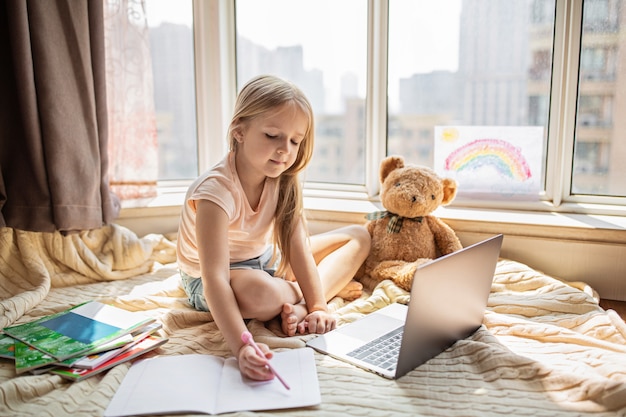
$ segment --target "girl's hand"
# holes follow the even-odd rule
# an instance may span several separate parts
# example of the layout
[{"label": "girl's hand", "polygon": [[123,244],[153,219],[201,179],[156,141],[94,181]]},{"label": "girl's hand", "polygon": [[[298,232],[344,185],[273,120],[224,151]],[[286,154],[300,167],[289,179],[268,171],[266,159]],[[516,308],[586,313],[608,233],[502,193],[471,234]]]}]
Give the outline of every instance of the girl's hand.
[{"label": "girl's hand", "polygon": [[268,360],[272,358],[273,354],[267,345],[263,343],[256,343],[264,353],[266,357],[260,357],[252,346],[246,344],[241,347],[238,353],[238,363],[240,371],[243,375],[251,379],[264,381],[273,379],[274,375],[268,367]]},{"label": "girl's hand", "polygon": [[336,327],[336,320],[334,316],[329,313],[325,311],[320,310],[309,313],[304,319],[304,324],[309,334],[322,334],[328,332],[332,330]]}]

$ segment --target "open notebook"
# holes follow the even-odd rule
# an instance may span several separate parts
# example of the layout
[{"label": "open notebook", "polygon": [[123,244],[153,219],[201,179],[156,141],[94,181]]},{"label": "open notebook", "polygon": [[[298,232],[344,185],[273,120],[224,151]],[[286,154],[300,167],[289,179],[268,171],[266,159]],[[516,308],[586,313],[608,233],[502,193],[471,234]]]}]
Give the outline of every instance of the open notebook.
[{"label": "open notebook", "polygon": [[440,353],[457,341],[471,335],[482,323],[503,238],[502,234],[493,237],[437,259],[418,268],[413,281],[409,305],[394,303],[351,323],[308,341],[307,345],[319,351],[391,379],[399,378]]}]

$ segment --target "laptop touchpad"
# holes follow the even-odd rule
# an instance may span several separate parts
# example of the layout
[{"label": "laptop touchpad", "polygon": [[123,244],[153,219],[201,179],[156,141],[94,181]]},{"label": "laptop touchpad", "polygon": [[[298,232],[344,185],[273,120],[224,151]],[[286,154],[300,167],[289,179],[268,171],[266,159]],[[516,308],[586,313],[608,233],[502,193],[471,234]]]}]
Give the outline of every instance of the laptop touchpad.
[{"label": "laptop touchpad", "polygon": [[404,325],[404,322],[386,315],[373,313],[372,314],[338,329],[337,331],[344,335],[367,341],[375,339],[395,329]]}]

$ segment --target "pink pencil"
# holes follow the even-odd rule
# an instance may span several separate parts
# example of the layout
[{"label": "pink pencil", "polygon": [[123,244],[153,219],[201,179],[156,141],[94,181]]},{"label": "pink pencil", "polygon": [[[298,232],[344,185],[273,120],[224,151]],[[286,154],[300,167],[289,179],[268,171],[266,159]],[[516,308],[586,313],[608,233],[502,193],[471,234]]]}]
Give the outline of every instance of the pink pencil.
[{"label": "pink pencil", "polygon": [[[265,357],[265,355],[253,339],[252,334],[248,331],[244,331],[241,336],[242,341],[247,344],[253,347],[259,356]],[[270,364],[268,363],[268,367],[270,371],[274,374],[287,390],[291,390],[289,386]]]}]

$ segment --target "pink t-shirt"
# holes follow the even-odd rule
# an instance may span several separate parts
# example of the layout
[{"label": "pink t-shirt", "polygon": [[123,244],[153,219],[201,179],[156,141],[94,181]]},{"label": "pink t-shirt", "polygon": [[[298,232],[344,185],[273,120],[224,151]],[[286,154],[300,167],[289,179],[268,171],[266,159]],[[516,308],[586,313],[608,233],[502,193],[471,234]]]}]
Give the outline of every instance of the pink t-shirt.
[{"label": "pink t-shirt", "polygon": [[182,210],[177,241],[177,255],[179,268],[188,275],[195,277],[201,276],[197,245],[196,228],[196,201],[205,199],[214,202],[226,212],[229,220],[228,241],[230,252],[230,263],[239,262],[257,257],[264,253],[271,241],[274,217],[278,196],[278,179],[266,178],[264,188],[256,211],[251,208],[238,177],[235,164],[234,152],[229,152],[225,158],[211,169],[195,180],[188,190]]}]

